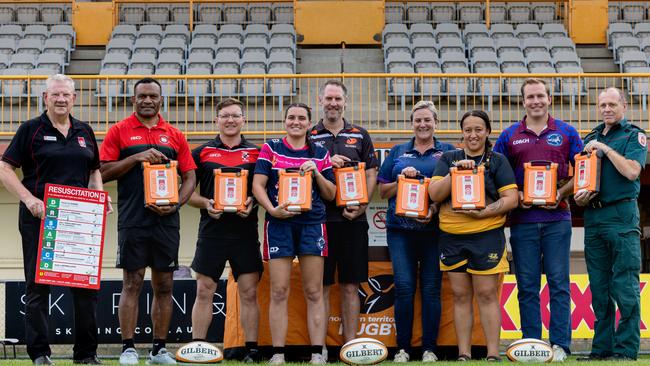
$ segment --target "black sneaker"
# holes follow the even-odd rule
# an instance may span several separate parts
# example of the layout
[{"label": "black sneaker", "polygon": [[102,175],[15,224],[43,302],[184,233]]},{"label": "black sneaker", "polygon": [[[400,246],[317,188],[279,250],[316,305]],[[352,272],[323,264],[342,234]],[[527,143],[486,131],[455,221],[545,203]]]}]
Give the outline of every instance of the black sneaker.
[{"label": "black sneaker", "polygon": [[609,359],[608,357],[604,357],[596,354],[591,354],[587,356],[578,357],[577,356],[576,361],[581,362],[602,361]]},{"label": "black sneaker", "polygon": [[100,361],[96,355],[94,356],[88,357],[83,359],[75,360],[73,360],[73,364],[77,364],[94,365],[100,365],[102,364],[101,359]]},{"label": "black sneaker", "polygon": [[243,359],[244,364],[245,363],[259,363],[263,360],[261,352],[257,349],[251,349]]},{"label": "black sneaker", "polygon": [[617,354],[615,354],[609,358],[608,359],[608,360],[615,361],[636,361],[636,358],[629,357],[625,355],[616,353]]}]

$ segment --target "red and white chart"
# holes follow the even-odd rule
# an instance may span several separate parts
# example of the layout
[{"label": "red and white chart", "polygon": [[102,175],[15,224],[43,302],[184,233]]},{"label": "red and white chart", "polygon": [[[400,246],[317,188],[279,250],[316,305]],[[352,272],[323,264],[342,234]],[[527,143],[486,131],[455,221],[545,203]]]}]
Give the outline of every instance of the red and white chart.
[{"label": "red and white chart", "polygon": [[45,218],[42,222],[40,233],[35,282],[41,284],[94,289],[99,289],[100,285],[103,248],[107,206],[108,192],[54,184],[46,184],[44,200],[45,208]]}]

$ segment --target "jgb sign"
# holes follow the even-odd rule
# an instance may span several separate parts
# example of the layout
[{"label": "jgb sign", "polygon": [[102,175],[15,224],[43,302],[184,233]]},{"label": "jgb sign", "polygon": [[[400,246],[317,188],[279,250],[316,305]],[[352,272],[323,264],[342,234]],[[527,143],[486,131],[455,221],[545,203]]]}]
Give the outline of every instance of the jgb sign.
[{"label": "jgb sign", "polygon": [[[99,293],[97,312],[98,338],[99,343],[121,343],[118,313],[122,281],[102,281]],[[65,288],[52,286],[48,308],[49,316],[49,340],[55,344],[67,344],[74,343],[74,319],[71,293]],[[196,282],[192,280],[175,280],[173,292],[173,311],[168,338],[168,342],[186,342],[192,339],[191,313],[195,298],[196,290]],[[18,339],[24,341],[24,326],[25,286],[24,282],[7,282],[5,287],[6,311],[5,317],[6,321],[5,336]],[[139,303],[139,312],[135,338],[135,342],[150,342],[152,338],[152,330],[151,317],[153,294],[149,280],[145,281]],[[213,321],[208,332],[208,340],[214,342],[222,342],[226,310],[226,280],[219,282],[218,289],[213,298]]]}]

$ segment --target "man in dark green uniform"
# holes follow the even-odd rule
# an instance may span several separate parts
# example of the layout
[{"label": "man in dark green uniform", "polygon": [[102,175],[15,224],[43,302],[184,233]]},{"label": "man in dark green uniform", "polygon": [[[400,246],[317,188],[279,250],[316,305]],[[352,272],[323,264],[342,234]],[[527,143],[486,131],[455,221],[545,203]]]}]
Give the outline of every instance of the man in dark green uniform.
[{"label": "man in dark green uniform", "polygon": [[[599,150],[602,154],[600,192],[596,194],[580,191],[575,194],[577,205],[586,206],[584,217],[585,235],[585,255],[592,296],[592,305],[596,319],[594,327],[595,331],[590,355],[579,360],[587,361],[607,359],[618,360],[635,360],[639,351],[640,335],[640,294],[639,283],[640,261],[640,235],[637,199],[640,189],[640,172],[645,165],[647,148],[645,131],[627,121],[624,116],[627,106],[624,95],[620,89],[608,88],[598,96],[598,109],[604,123],[599,125],[585,137],[585,151]],[[616,328],[616,305],[620,311],[620,319]]]}]

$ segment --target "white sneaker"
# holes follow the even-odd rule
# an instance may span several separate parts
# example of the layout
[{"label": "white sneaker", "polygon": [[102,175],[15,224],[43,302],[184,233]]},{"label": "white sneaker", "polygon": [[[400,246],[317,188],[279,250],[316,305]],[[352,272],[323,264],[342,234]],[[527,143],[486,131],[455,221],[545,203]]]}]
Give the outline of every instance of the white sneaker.
[{"label": "white sneaker", "polygon": [[424,352],[422,356],[422,362],[436,362],[438,359],[434,352],[428,350]]},{"label": "white sneaker", "polygon": [[310,364],[317,365],[323,365],[327,363],[327,361],[326,361],[321,353],[312,353]]},{"label": "white sneaker", "polygon": [[284,354],[274,354],[268,362],[269,365],[281,365],[285,363],[285,359]]},{"label": "white sneaker", "polygon": [[173,355],[166,350],[166,348],[161,348],[157,354],[155,355],[149,354],[149,360],[145,363],[149,364],[168,365],[172,365],[176,364],[176,361]]},{"label": "white sneaker", "polygon": [[563,362],[567,359],[567,355],[563,348],[557,345],[553,345],[552,347],[553,351],[553,357],[552,361],[555,362]]},{"label": "white sneaker", "polygon": [[410,357],[408,353],[403,349],[400,349],[398,353],[394,355],[394,362],[399,363],[405,363],[409,361]]},{"label": "white sneaker", "polygon": [[328,360],[328,350],[326,346],[323,346],[322,351],[322,356],[325,362],[329,361]]},{"label": "white sneaker", "polygon": [[119,364],[122,365],[137,365],[139,362],[139,356],[135,348],[128,348],[122,352],[119,358]]}]

